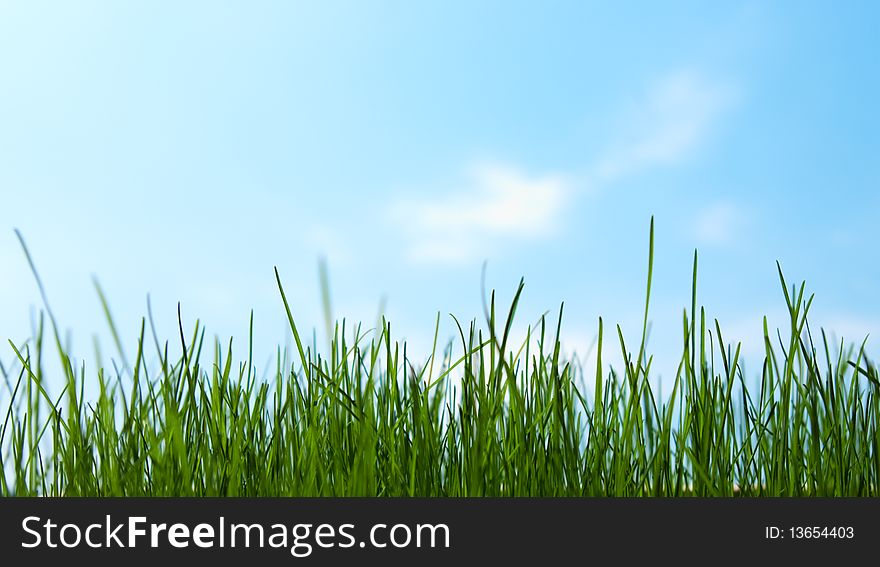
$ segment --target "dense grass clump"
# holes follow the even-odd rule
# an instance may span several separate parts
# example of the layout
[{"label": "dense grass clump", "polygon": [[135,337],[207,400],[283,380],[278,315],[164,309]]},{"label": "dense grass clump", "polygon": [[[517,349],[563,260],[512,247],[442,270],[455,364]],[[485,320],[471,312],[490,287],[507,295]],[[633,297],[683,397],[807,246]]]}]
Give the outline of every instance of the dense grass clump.
[{"label": "dense grass clump", "polygon": [[[493,295],[487,304],[485,325],[456,323],[459,337],[438,350],[436,330],[433,352],[418,358],[393,336],[391,323],[383,321],[370,330],[337,323],[327,353],[302,342],[279,277],[278,286],[296,346],[290,357],[280,347],[272,375],[259,377],[251,359],[233,362],[231,344],[206,344],[202,325],[167,342],[157,338],[151,320],[142,320],[134,363],[126,363],[121,342],[101,296],[122,360],[118,367],[88,372],[65,352],[54,317],[40,318],[36,336],[20,347],[9,341],[16,363],[1,368],[5,380],[0,397],[0,495],[144,495],[593,496],[847,496],[880,494],[880,410],[878,372],[859,348],[829,343],[823,330],[815,341],[806,319],[812,297],[805,297],[805,285],[790,288],[778,272],[790,316],[790,329],[772,336],[764,320],[766,353],[760,375],[746,381],[738,347],[724,343],[718,322],[708,324],[704,309],[697,310],[695,254],[693,299],[682,320],[682,354],[670,395],[659,399],[649,382],[652,358],[645,352],[654,246],[652,225],[644,328],[637,344],[628,345],[618,327],[611,346],[600,318],[597,368],[585,368],[562,354],[558,327],[547,330],[544,319],[515,345],[510,333],[523,282],[509,308],[499,317]],[[60,357],[66,385],[55,397],[47,393],[43,361],[47,343]],[[604,367],[601,353],[618,348],[626,364],[617,371]],[[86,400],[85,382],[97,381],[98,394]]]}]

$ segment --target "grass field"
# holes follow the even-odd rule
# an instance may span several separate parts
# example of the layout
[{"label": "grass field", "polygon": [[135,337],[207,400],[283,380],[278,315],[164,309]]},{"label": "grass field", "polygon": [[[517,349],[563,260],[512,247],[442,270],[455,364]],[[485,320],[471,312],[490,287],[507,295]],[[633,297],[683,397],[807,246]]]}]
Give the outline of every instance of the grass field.
[{"label": "grass field", "polygon": [[[791,316],[790,327],[779,333],[764,326],[766,353],[759,377],[744,377],[739,346],[726,344],[717,322],[709,322],[696,300],[697,259],[694,255],[693,303],[685,309],[680,327],[682,352],[672,391],[661,399],[650,387],[652,358],[646,350],[653,257],[652,222],[644,326],[634,341],[599,321],[597,367],[588,369],[561,354],[558,329],[539,322],[522,342],[514,342],[511,331],[522,282],[510,306],[496,306],[493,293],[482,318],[458,325],[459,336],[447,343],[435,335],[432,353],[413,353],[395,339],[391,323],[383,320],[372,329],[337,322],[327,353],[303,342],[294,318],[295,298],[286,297],[278,271],[279,308],[285,309],[296,344],[293,353],[279,348],[275,370],[268,376],[259,376],[252,359],[233,361],[231,344],[206,344],[204,328],[183,329],[178,337],[157,338],[149,317],[142,321],[134,359],[129,361],[101,294],[120,356],[114,369],[76,367],[62,345],[57,323],[48,307],[35,337],[20,346],[8,341],[15,362],[2,367],[0,495],[184,495],[551,496],[863,496],[880,494],[880,385],[876,368],[865,356],[864,345],[830,344],[824,331],[812,331],[806,320],[811,301],[802,285],[790,287],[779,270],[782,293]],[[44,376],[45,357],[58,355],[66,377]],[[623,355],[624,367],[611,370],[601,362],[612,348]],[[96,396],[86,396],[85,382],[98,383]],[[67,384],[50,395],[44,384]]]}]

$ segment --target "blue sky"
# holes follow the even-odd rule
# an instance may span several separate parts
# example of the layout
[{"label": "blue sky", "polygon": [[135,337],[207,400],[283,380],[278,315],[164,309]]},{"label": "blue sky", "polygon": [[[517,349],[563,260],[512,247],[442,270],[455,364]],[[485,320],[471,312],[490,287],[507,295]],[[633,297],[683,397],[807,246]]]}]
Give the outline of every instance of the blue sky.
[{"label": "blue sky", "polygon": [[599,314],[636,340],[643,304],[649,218],[656,216],[657,233],[652,343],[661,374],[668,377],[677,358],[681,311],[689,303],[691,254],[700,249],[700,299],[733,340],[745,340],[747,356],[760,353],[761,314],[777,326],[787,323],[774,262],[816,294],[814,320],[855,341],[880,328],[876,219],[879,203],[880,78],[875,29],[880,11],[873,2],[682,2],[662,3],[514,2],[251,2],[47,3],[32,1],[0,3],[0,330],[5,338],[27,338],[38,296],[12,228],[20,228],[29,244],[58,317],[82,357],[91,353],[92,335],[107,338],[91,276],[99,277],[131,346],[150,293],[160,331],[173,338],[178,300],[188,325],[198,315],[213,334],[246,338],[248,311],[254,308],[258,342],[267,355],[286,335],[272,268],[278,265],[299,320],[307,327],[320,323],[317,258],[328,257],[335,315],[373,322],[382,296],[397,332],[426,347],[437,311],[444,313],[442,334],[453,336],[447,313],[480,315],[480,265],[488,260],[488,282],[507,302],[522,275],[527,283],[519,320],[524,326],[565,300],[564,339],[583,354],[594,339]]}]

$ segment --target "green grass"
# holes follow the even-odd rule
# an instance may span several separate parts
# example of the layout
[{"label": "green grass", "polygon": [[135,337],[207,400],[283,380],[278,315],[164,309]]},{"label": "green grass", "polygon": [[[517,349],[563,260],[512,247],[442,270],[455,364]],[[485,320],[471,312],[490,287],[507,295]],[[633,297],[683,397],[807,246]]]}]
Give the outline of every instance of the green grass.
[{"label": "green grass", "polygon": [[[202,325],[165,342],[157,337],[150,317],[141,322],[134,360],[129,361],[103,294],[99,293],[121,360],[113,369],[74,367],[47,302],[35,336],[20,347],[8,342],[15,362],[1,367],[5,381],[0,396],[0,495],[163,495],[574,496],[863,496],[880,494],[880,409],[878,373],[861,348],[829,342],[824,331],[814,335],[806,320],[811,302],[803,284],[791,288],[778,273],[791,324],[781,333],[764,330],[766,353],[759,376],[744,377],[739,345],[726,345],[717,321],[710,323],[697,303],[697,257],[695,253],[692,302],[681,318],[682,353],[671,393],[661,399],[649,385],[652,360],[646,350],[654,240],[652,220],[644,326],[635,343],[599,323],[597,367],[585,368],[561,353],[558,324],[549,330],[543,318],[521,343],[514,343],[511,331],[522,282],[511,305],[498,310],[492,293],[482,322],[456,323],[459,335],[440,349],[435,326],[433,352],[416,355],[395,339],[391,323],[384,320],[371,329],[336,322],[327,352],[303,343],[278,273],[279,307],[285,309],[295,343],[294,353],[279,348],[273,373],[260,377],[253,363],[253,317],[246,361],[233,361],[231,342],[206,344]],[[44,376],[45,356],[59,356],[64,376]],[[623,355],[624,367],[612,371],[601,362],[611,348]],[[46,384],[67,385],[50,396]],[[86,381],[97,393],[86,399]]]}]

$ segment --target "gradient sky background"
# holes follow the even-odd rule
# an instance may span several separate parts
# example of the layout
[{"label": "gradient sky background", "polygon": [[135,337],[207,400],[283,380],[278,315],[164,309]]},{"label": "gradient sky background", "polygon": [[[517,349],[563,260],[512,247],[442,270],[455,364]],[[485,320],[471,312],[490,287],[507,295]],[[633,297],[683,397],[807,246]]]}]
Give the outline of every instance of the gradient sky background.
[{"label": "gradient sky background", "polygon": [[[71,330],[77,354],[90,355],[94,333],[110,348],[91,275],[98,275],[132,351],[149,292],[161,334],[174,338],[178,300],[188,327],[197,316],[222,338],[233,334],[244,357],[249,309],[254,308],[259,352],[268,357],[287,329],[271,268],[278,265],[301,326],[321,325],[317,258],[328,257],[335,315],[373,322],[382,296],[397,332],[426,348],[437,312],[479,316],[481,263],[488,259],[488,281],[506,304],[522,275],[527,283],[519,320],[523,326],[566,301],[563,336],[570,347],[586,352],[595,336],[599,314],[637,341],[644,295],[649,218],[656,215],[657,231],[652,349],[661,374],[668,379],[679,356],[681,311],[689,303],[692,253],[700,249],[700,299],[731,340],[746,340],[746,360],[757,371],[763,313],[777,326],[787,322],[774,262],[778,259],[792,282],[805,279],[816,296],[813,320],[855,341],[880,328],[879,268],[876,221],[880,201],[880,64],[876,36],[880,10],[875,2],[672,2],[668,3],[506,2],[99,2],[49,3],[0,1],[0,329],[3,339],[25,340],[39,298],[12,228],[24,232],[62,327]],[[451,321],[444,315],[441,337],[452,337]],[[3,363],[13,356],[8,346],[0,350]]]}]

